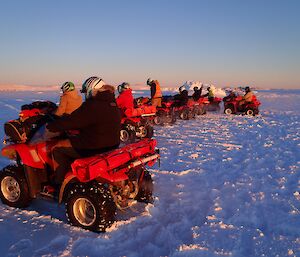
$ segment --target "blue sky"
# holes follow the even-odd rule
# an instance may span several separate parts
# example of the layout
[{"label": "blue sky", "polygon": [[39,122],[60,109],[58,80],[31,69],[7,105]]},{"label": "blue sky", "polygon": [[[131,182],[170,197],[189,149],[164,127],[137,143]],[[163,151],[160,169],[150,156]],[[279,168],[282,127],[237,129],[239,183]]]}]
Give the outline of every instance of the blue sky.
[{"label": "blue sky", "polygon": [[285,88],[300,88],[300,1],[294,0],[254,0],[250,1],[236,0],[151,0],[118,0],[102,1],[83,0],[79,1],[57,0],[0,1],[1,6],[0,13],[0,84],[17,84],[46,85],[61,84],[65,81],[73,81],[79,84],[88,77],[94,75],[100,76],[108,83],[116,84],[127,81],[133,84],[144,84],[148,77],[160,80],[163,86],[180,86],[185,80],[199,80],[205,83],[212,83],[218,86],[241,85],[250,85],[262,87]]}]

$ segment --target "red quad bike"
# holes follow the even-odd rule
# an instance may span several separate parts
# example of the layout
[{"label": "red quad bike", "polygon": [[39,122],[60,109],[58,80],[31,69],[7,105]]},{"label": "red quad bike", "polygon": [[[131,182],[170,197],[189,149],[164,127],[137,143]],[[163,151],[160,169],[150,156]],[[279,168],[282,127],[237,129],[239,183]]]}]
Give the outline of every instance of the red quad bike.
[{"label": "red quad bike", "polygon": [[202,115],[206,114],[206,110],[205,105],[203,102],[204,101],[200,101],[201,97],[198,101],[194,101],[191,97],[188,102],[188,106],[189,106],[191,110],[192,108],[192,115],[191,113],[192,117],[190,118],[192,118],[196,115]]},{"label": "red quad bike", "polygon": [[166,96],[162,98],[162,102],[161,107],[157,107],[157,114],[156,112],[157,119],[155,120],[155,124],[157,125],[172,124],[176,122],[176,115],[173,107],[172,106],[174,101],[173,101],[171,97],[167,96]]},{"label": "red quad bike", "polygon": [[134,100],[135,106],[136,108],[141,110],[141,116],[151,125],[159,125],[160,123],[160,117],[157,116],[157,107],[153,106],[151,103],[151,99],[150,99],[147,97],[140,97],[135,99]]},{"label": "red quad bike", "polygon": [[240,107],[239,103],[243,98],[242,96],[238,96],[234,98],[229,99],[231,100],[224,101],[224,113],[228,115],[233,114],[245,114],[249,116],[254,116],[258,114],[259,113],[259,109],[258,108],[261,103],[257,100],[256,96],[253,96],[252,101],[241,106]]},{"label": "red quad bike", "polygon": [[[156,141],[151,139],[144,139],[136,143],[129,144],[123,147],[103,154],[99,154],[94,156],[75,160],[71,165],[71,169],[65,177],[60,189],[58,200],[59,203],[65,202],[66,214],[68,219],[71,224],[93,231],[103,231],[114,223],[117,209],[126,210],[134,201],[139,201],[148,203],[153,201],[152,195],[153,183],[150,173],[146,170],[145,165],[153,165],[155,161],[159,158],[158,150],[155,149]],[[45,127],[43,125],[31,139],[28,143],[13,143],[9,144],[2,149],[2,155],[15,161],[15,164],[7,166],[0,171],[0,197],[3,203],[9,206],[20,208],[28,206],[32,200],[40,196],[44,187],[50,184],[50,180],[53,173],[53,166],[50,149],[55,143],[57,139],[53,138],[45,141],[40,141],[36,140],[42,133],[39,132]]]},{"label": "red quad bike", "polygon": [[172,96],[164,96],[162,100],[162,104],[163,108],[169,110],[169,115],[170,119],[173,118],[175,123],[177,118],[185,120],[196,117],[191,106],[187,105],[180,105],[179,101],[178,100],[174,100],[174,97]]},{"label": "red quad bike", "polygon": [[213,98],[213,101],[209,101],[208,98],[204,97],[206,98],[202,98],[202,101],[206,103],[206,110],[209,111],[219,112],[221,108],[220,107],[220,103],[222,102],[222,98],[216,97]]},{"label": "red quad bike", "polygon": [[123,143],[134,142],[136,138],[152,138],[154,133],[153,128],[150,121],[149,122],[149,117],[155,117],[156,108],[152,106],[145,106],[142,108],[138,108],[124,110],[123,117],[121,120],[121,124],[120,139]]},{"label": "red quad bike", "polygon": [[174,111],[175,111],[177,117],[183,120],[187,120],[195,118],[194,106],[188,104],[186,105],[180,106],[176,106],[176,100],[175,103]]}]

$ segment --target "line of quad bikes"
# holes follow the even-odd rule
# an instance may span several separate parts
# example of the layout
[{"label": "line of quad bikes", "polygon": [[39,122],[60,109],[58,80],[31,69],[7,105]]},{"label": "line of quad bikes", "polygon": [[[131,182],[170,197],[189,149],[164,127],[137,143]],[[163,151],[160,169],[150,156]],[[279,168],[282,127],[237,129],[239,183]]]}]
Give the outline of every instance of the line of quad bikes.
[{"label": "line of quad bikes", "polygon": [[[73,225],[96,232],[104,231],[115,222],[117,210],[125,211],[137,202],[153,203],[153,181],[151,175],[145,166],[151,166],[160,159],[159,151],[156,147],[156,140],[152,139],[153,133],[153,125],[173,124],[178,119],[186,120],[195,118],[196,115],[204,115],[208,111],[219,111],[222,98],[215,98],[209,102],[207,98],[201,98],[197,101],[190,99],[186,105],[180,106],[174,101],[173,97],[163,97],[161,107],[152,107],[147,98],[136,98],[136,108],[124,111],[121,124],[120,138],[122,142],[119,148],[109,152],[75,160],[66,176],[58,194],[54,199],[65,204],[66,215],[69,222]],[[70,136],[69,132],[50,138],[45,132],[45,125],[53,119],[53,113],[56,108],[55,104],[49,101],[37,101],[30,104],[22,106],[18,119],[9,121],[4,124],[5,135],[5,145],[1,150],[2,155],[12,160],[11,164],[3,168],[0,174],[0,197],[3,203],[11,207],[22,208],[29,206],[33,199],[40,197],[44,198],[48,196],[44,189],[51,184],[54,175],[51,149],[59,139]],[[224,102],[224,113],[229,114],[242,113],[248,115],[254,115],[258,114],[259,101],[254,98],[252,102],[240,107],[239,102],[242,98],[237,98]]]},{"label": "line of quad bikes", "polygon": [[[131,142],[136,140],[136,138],[151,138],[153,135],[153,125],[162,125],[175,123],[177,119],[186,120],[193,119],[199,115],[205,115],[209,111],[214,111],[219,112],[221,109],[220,105],[223,98],[215,97],[209,100],[207,97],[201,97],[196,102],[191,96],[186,105],[181,105],[175,100],[173,96],[163,96],[161,107],[155,107],[150,104],[150,99],[142,97],[135,99],[135,108],[126,110],[123,115],[122,122],[121,134],[120,138],[122,142]],[[237,96],[232,98],[224,98],[224,113],[228,115],[233,114],[241,114],[251,116],[258,115],[260,102],[253,96],[252,102],[250,102],[240,105],[240,101],[244,100],[242,96]]]}]

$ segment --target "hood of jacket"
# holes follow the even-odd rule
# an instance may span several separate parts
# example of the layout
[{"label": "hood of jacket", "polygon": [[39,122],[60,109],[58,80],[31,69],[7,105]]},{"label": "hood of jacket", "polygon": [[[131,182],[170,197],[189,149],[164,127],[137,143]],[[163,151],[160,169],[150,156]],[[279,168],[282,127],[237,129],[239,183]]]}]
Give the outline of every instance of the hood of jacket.
[{"label": "hood of jacket", "polygon": [[94,100],[98,101],[113,102],[115,102],[115,97],[114,93],[113,93],[109,91],[102,91],[104,92],[99,92],[94,96],[92,98],[85,100],[88,101]]},{"label": "hood of jacket", "polygon": [[82,96],[80,95],[79,95],[78,91],[74,90],[72,91],[67,91],[62,94],[65,95],[69,97],[70,98],[77,98]]}]

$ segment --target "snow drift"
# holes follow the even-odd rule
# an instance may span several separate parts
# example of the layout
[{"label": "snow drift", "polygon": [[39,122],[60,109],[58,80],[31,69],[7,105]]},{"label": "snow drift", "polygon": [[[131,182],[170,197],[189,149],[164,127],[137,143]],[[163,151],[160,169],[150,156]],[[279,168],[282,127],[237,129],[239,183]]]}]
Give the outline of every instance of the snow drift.
[{"label": "snow drift", "polygon": [[189,92],[190,96],[193,92],[193,88],[196,87],[201,88],[199,87],[203,86],[202,94],[204,94],[206,93],[206,89],[209,87],[211,88],[215,96],[218,97],[222,98],[226,96],[226,92],[221,88],[217,88],[216,86],[209,84],[203,84],[202,82],[198,81],[186,81],[183,85]]}]

